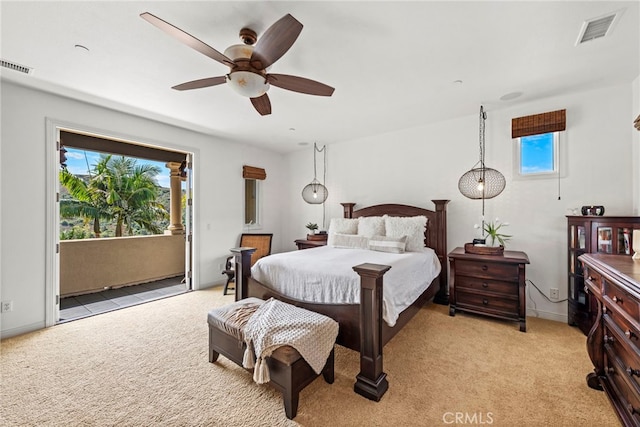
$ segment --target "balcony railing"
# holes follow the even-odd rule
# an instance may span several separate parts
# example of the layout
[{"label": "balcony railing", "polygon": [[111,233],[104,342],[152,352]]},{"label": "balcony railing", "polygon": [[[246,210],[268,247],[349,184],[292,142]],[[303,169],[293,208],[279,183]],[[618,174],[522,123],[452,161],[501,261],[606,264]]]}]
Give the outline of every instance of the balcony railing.
[{"label": "balcony railing", "polygon": [[185,274],[185,235],[153,235],[110,238],[68,240],[60,242],[60,291],[61,297],[101,291],[107,288],[114,288],[144,283]]}]

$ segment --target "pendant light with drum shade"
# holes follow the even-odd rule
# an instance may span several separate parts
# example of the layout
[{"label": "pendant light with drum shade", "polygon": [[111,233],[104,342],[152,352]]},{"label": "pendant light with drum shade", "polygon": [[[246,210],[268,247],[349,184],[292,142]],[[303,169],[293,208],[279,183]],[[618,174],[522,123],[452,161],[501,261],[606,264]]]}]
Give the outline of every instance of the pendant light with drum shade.
[{"label": "pendant light with drum shade", "polygon": [[326,177],[326,146],[324,146],[320,149],[316,148],[318,144],[314,143],[314,177],[312,182],[304,187],[302,191],[302,196],[305,202],[312,204],[321,204],[325,202],[328,196],[328,189],[321,183],[317,179],[316,156],[316,152],[322,152],[324,157],[323,166],[323,172]]},{"label": "pendant light with drum shade", "polygon": [[481,105],[479,120],[479,161],[459,179],[458,186],[459,190],[465,197],[482,200],[482,228],[484,232],[485,199],[490,199],[495,197],[503,191],[506,185],[505,177],[498,171],[494,169],[486,167],[484,162],[485,158],[485,123],[487,115]]}]

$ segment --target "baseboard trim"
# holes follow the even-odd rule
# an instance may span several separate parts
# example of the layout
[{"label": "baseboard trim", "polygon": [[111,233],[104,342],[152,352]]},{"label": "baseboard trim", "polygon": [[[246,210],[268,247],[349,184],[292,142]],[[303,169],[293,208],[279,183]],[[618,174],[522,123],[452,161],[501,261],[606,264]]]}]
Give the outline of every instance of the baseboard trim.
[{"label": "baseboard trim", "polygon": [[21,327],[4,330],[0,331],[0,339],[3,339],[13,337],[45,328],[45,321],[39,322],[33,324],[21,326]]},{"label": "baseboard trim", "polygon": [[566,323],[568,322],[568,314],[562,314],[535,309],[531,307],[527,307],[527,317],[536,317],[549,320]]}]

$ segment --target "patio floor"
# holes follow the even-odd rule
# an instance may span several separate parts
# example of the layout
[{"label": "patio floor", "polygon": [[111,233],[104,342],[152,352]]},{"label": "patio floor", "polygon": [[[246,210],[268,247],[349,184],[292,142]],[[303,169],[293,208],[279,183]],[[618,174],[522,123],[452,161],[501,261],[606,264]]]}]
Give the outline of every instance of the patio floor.
[{"label": "patio floor", "polygon": [[111,311],[159,299],[184,293],[188,291],[187,287],[182,281],[184,277],[183,275],[167,279],[93,293],[71,297],[61,298],[60,305],[60,318],[58,324]]}]

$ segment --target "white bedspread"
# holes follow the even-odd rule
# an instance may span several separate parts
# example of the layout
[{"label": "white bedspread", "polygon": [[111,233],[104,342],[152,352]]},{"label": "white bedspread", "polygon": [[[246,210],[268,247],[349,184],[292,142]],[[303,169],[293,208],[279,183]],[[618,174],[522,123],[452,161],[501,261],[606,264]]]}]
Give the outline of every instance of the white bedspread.
[{"label": "white bedspread", "polygon": [[384,276],[383,289],[383,317],[389,326],[394,326],[400,313],[414,302],[431,283],[434,278],[440,273],[441,265],[434,251],[426,247],[423,252],[408,252],[397,254],[360,249],[346,249],[324,246],[315,248],[276,254],[261,258],[251,269],[252,277],[258,281],[289,297],[309,302],[358,304],[360,300],[360,276],[353,270],[354,266],[364,263],[388,265],[392,267]]}]

